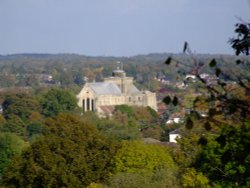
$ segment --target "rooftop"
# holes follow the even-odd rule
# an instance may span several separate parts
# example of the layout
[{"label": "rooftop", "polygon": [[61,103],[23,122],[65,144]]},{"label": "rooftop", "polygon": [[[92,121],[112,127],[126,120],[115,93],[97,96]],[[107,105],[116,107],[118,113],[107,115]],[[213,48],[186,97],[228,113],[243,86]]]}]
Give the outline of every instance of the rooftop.
[{"label": "rooftop", "polygon": [[120,95],[122,94],[120,89],[116,84],[107,82],[97,82],[93,83],[88,83],[89,86],[96,94],[101,95]]}]

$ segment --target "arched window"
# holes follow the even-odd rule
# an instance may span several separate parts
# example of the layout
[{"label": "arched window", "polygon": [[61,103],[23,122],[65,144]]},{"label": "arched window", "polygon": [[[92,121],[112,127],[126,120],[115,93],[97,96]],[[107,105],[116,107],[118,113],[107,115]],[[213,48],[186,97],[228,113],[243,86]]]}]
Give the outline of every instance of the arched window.
[{"label": "arched window", "polygon": [[85,106],[85,99],[82,100],[82,104],[83,112],[85,112],[86,111]]},{"label": "arched window", "polygon": [[87,98],[87,110],[90,110],[90,100],[91,99]]},{"label": "arched window", "polygon": [[96,110],[94,108],[94,100],[92,99],[91,101],[92,111]]}]

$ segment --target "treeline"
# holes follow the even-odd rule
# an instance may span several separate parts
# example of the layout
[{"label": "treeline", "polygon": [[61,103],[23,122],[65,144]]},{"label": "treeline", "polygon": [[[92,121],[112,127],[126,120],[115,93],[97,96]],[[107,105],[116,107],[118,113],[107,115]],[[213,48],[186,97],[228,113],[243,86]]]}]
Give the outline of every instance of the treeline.
[{"label": "treeline", "polygon": [[[123,62],[124,68],[128,75],[134,77],[140,87],[148,88],[155,91],[158,87],[154,80],[155,76],[159,78],[164,77],[171,81],[175,80],[177,73],[178,73],[174,66],[167,67],[163,67],[163,63],[166,57],[170,56],[188,65],[192,62],[192,58],[184,54],[170,54],[164,53],[162,54],[157,54],[141,55],[130,57],[91,57],[73,54],[60,54],[56,55],[46,54],[24,54],[0,56],[0,87],[4,88],[9,87],[33,87],[53,85],[58,85],[70,87],[77,89],[87,81],[99,81],[106,77],[111,75],[112,70],[116,68],[116,62],[119,61]],[[235,69],[235,62],[237,58],[235,56],[225,55],[195,55],[200,64],[205,64],[209,61],[214,58],[219,62],[227,64],[226,68],[229,70]],[[204,65],[203,72],[206,73],[211,73],[208,67]],[[182,72],[191,72],[191,70],[185,66]],[[240,70],[244,76],[245,74],[244,70]],[[45,78],[52,75],[52,79]],[[244,60],[249,61],[249,58]]]}]

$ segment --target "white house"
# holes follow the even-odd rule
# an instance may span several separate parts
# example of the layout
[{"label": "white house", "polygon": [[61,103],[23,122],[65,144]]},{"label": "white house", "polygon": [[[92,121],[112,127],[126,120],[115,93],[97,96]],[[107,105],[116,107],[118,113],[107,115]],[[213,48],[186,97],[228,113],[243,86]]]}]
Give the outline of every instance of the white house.
[{"label": "white house", "polygon": [[177,142],[176,138],[180,138],[181,137],[180,132],[180,130],[178,129],[175,130],[169,133],[169,142],[172,142],[177,143]]}]

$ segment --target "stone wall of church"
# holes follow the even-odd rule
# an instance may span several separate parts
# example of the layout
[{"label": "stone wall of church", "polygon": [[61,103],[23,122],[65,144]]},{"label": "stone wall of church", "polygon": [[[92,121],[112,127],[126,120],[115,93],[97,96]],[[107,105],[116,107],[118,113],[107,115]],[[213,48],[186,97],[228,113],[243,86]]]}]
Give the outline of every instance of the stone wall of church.
[{"label": "stone wall of church", "polygon": [[134,95],[127,95],[126,98],[125,104],[131,105],[142,106],[146,106],[144,105],[145,103],[145,95],[141,93],[140,94]]},{"label": "stone wall of church", "polygon": [[151,93],[153,92],[146,91],[145,94],[146,98],[145,102],[147,105],[148,106],[149,106],[156,111],[157,111],[157,104],[156,97],[156,93]]},{"label": "stone wall of church", "polygon": [[99,95],[97,99],[96,100],[96,105],[97,107],[102,106],[114,105],[118,105],[125,104],[125,96],[109,95]]}]

